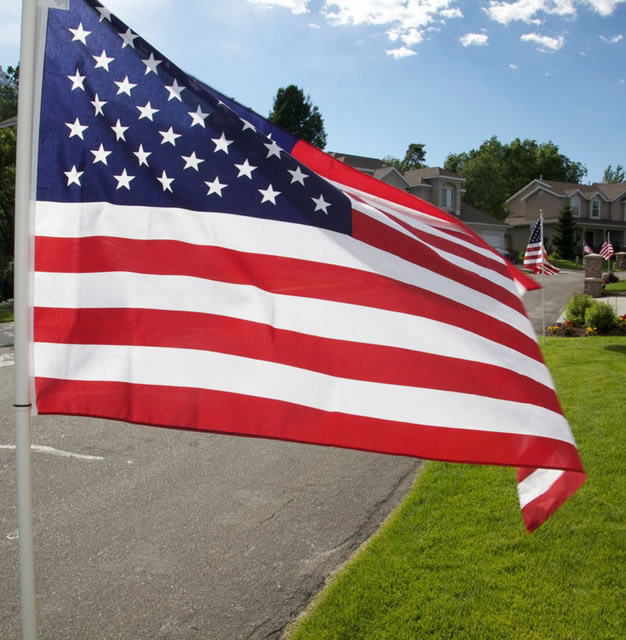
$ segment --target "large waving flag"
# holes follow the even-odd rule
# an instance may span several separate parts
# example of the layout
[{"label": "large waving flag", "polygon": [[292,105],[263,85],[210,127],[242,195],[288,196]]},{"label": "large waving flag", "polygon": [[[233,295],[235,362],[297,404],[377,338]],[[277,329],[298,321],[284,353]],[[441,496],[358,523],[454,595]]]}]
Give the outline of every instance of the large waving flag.
[{"label": "large waving flag", "polygon": [[582,465],[518,293],[534,285],[455,218],[418,199],[349,168],[184,73],[106,9],[91,0],[72,0],[70,10],[49,11],[43,78],[35,231],[33,372],[38,412],[104,417],[147,424],[283,439],[434,459],[521,467],[520,492],[527,528],[534,529],[584,482]]}]

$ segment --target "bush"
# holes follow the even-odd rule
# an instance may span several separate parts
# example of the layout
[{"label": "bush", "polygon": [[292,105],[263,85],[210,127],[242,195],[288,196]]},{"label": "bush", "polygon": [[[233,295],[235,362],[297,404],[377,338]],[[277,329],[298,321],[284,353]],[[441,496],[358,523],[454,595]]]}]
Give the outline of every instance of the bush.
[{"label": "bush", "polygon": [[612,329],[617,326],[618,322],[617,314],[611,305],[607,303],[594,302],[585,310],[585,321],[590,327],[594,327],[599,331],[606,331]]},{"label": "bush", "polygon": [[14,274],[13,275],[14,267],[14,263],[11,261],[0,275],[0,301],[6,299],[13,298]]},{"label": "bush", "polygon": [[587,309],[592,303],[592,297],[587,294],[574,294],[570,299],[565,308],[565,318],[574,325],[581,325],[585,323],[585,313]]}]

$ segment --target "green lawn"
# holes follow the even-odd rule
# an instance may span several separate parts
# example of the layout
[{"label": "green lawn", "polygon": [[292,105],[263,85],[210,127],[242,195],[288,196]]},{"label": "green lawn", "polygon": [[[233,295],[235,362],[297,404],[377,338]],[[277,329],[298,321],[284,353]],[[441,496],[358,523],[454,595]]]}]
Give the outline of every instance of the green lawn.
[{"label": "green lawn", "polygon": [[622,280],[617,282],[608,284],[606,285],[604,290],[605,292],[620,291],[626,291],[626,280]]},{"label": "green lawn", "polygon": [[13,310],[11,309],[0,309],[0,323],[5,322],[9,322],[13,321]]},{"label": "green lawn", "polygon": [[567,269],[584,270],[584,264],[580,258],[580,264],[578,264],[573,260],[566,260],[558,258],[554,256],[549,256],[548,260],[552,265],[557,267],[560,269]]},{"label": "green lawn", "polygon": [[626,494],[624,418],[624,381],[626,377],[626,339],[618,337],[548,338],[543,354],[555,380],[562,404],[574,432],[589,478],[576,495],[532,535],[525,533],[517,500],[515,472],[511,469],[428,462],[403,504],[355,560],[337,576],[290,638],[299,640],[340,639],[344,640],[369,639],[410,640],[424,638],[475,639],[626,639]]}]

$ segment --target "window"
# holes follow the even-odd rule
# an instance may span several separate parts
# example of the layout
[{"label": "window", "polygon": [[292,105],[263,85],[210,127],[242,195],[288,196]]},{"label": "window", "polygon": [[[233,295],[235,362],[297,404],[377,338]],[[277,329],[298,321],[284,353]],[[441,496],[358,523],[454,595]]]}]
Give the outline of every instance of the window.
[{"label": "window", "polygon": [[576,197],[574,197],[570,199],[570,207],[572,211],[574,217],[580,217],[580,198]]},{"label": "window", "polygon": [[450,187],[444,187],[442,190],[442,207],[448,209],[454,209],[455,205],[454,200],[454,189]]},{"label": "window", "polygon": [[594,218],[600,218],[600,206],[601,204],[599,199],[595,198],[592,200],[592,204],[591,217]]}]

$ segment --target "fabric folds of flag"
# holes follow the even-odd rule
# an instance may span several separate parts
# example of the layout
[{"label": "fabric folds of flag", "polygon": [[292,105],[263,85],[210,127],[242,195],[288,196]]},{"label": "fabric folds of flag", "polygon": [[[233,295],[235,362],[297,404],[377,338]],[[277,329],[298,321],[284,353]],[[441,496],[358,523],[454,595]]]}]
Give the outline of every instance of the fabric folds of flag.
[{"label": "fabric folds of flag", "polygon": [[583,243],[583,254],[585,255],[594,253],[593,252],[593,251],[586,242],[585,240]]},{"label": "fabric folds of flag", "polygon": [[547,275],[554,275],[560,272],[560,269],[549,263],[543,242],[542,235],[541,218],[532,225],[528,244],[524,258],[524,266],[536,273],[543,273]]},{"label": "fabric folds of flag", "polygon": [[614,249],[610,241],[610,237],[607,237],[600,250],[600,254],[605,260],[609,261],[615,254]]},{"label": "fabric folds of flag", "polygon": [[180,70],[106,9],[91,0],[73,0],[69,11],[49,10],[43,80],[35,230],[33,371],[38,412],[103,417],[145,424],[272,438],[442,460],[524,467],[524,513],[529,530],[535,527],[575,491],[585,477],[574,441],[520,299],[520,293],[536,286],[458,220],[407,193],[362,174],[296,138]]}]

